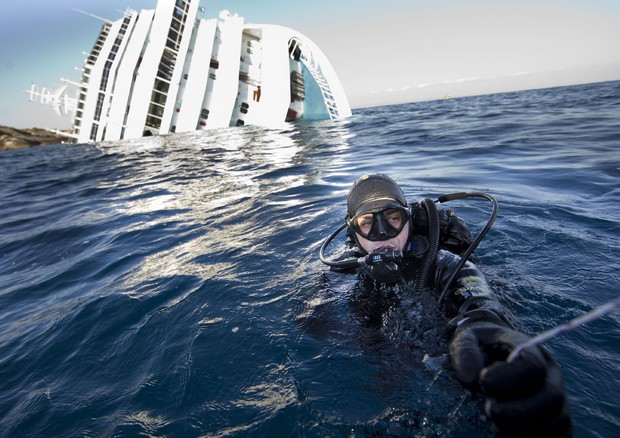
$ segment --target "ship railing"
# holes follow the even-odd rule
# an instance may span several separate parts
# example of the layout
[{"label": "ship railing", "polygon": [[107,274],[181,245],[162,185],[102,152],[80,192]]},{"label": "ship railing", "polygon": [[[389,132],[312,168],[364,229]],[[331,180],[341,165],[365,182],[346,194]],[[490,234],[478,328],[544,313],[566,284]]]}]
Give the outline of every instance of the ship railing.
[{"label": "ship railing", "polygon": [[315,62],[313,58],[308,57],[306,53],[302,51],[300,59],[309,71],[321,90],[322,94],[323,100],[330,115],[330,118],[339,118],[339,113],[336,103],[328,83],[325,78],[322,72],[319,64]]}]

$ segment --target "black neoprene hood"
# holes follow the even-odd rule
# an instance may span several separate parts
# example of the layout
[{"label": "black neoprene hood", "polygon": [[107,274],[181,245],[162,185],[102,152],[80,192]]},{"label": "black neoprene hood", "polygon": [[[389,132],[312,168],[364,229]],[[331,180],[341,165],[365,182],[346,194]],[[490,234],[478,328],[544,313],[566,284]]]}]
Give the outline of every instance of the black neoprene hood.
[{"label": "black neoprene hood", "polygon": [[384,174],[372,174],[370,175],[365,175],[356,180],[350,190],[347,201],[347,209],[348,217],[350,218],[360,214],[380,211],[392,207],[407,207],[407,200],[402,190],[394,180]]}]

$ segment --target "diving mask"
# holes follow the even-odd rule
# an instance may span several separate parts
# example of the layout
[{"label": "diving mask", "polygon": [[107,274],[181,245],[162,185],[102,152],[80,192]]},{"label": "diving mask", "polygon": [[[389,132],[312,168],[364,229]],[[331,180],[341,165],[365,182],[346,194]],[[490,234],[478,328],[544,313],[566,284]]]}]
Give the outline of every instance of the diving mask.
[{"label": "diving mask", "polygon": [[370,241],[381,241],[393,238],[399,235],[407,223],[410,217],[409,211],[403,207],[392,207],[376,212],[367,212],[358,214],[347,221],[348,226],[361,236]]}]

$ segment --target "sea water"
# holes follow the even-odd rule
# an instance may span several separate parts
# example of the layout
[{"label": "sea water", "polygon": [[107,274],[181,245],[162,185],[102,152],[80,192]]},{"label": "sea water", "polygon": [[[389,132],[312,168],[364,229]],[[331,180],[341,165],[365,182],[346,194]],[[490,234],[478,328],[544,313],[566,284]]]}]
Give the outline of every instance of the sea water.
[{"label": "sea water", "polygon": [[[347,193],[354,179],[366,173],[385,172],[400,183],[411,202],[453,192],[485,192],[497,197],[500,208],[495,224],[476,252],[480,266],[500,300],[510,308],[529,335],[540,333],[620,296],[620,82],[603,83],[360,109],[348,120],[286,124],[278,129],[243,127],[96,144],[55,145],[0,152],[0,436],[490,436],[490,425],[483,415],[483,398],[462,389],[446,365],[447,344],[441,335],[445,319],[432,293],[403,286],[395,290],[361,291],[355,277],[330,272],[317,258],[321,243],[343,220]],[[620,436],[620,316],[616,312],[546,344],[563,368],[576,437]],[[492,207],[485,200],[462,200],[439,205],[456,209],[476,233],[483,227]],[[330,251],[337,252],[343,241],[336,239]]]}]

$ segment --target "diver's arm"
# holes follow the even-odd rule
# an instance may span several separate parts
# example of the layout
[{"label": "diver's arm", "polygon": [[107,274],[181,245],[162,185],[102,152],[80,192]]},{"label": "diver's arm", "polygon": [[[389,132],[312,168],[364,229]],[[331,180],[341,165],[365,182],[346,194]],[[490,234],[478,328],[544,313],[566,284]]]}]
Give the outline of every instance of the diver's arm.
[{"label": "diver's arm", "polygon": [[[472,263],[467,262],[447,291],[445,302],[448,310],[454,317],[451,322],[452,336],[449,349],[452,366],[457,378],[465,388],[475,391],[480,391],[486,396],[485,413],[493,422],[497,436],[537,436],[570,437],[572,432],[569,404],[566,397],[561,369],[547,350],[541,347],[534,347],[525,351],[509,363],[506,358],[519,345],[529,338],[514,329],[514,318],[495,298],[481,272]],[[441,291],[450,277],[459,257],[441,251],[438,256],[435,287]]]},{"label": "diver's arm", "polygon": [[[482,319],[496,322],[497,324],[512,328],[515,326],[515,320],[511,313],[500,303],[488,285],[484,276],[475,264],[468,261],[456,276],[446,292],[444,301],[448,316],[453,318],[451,325],[455,327],[457,323],[466,318],[478,320]],[[435,274],[432,285],[439,293],[443,291],[453,272],[457,267],[460,261],[459,257],[447,251],[440,251],[437,256]]]}]

